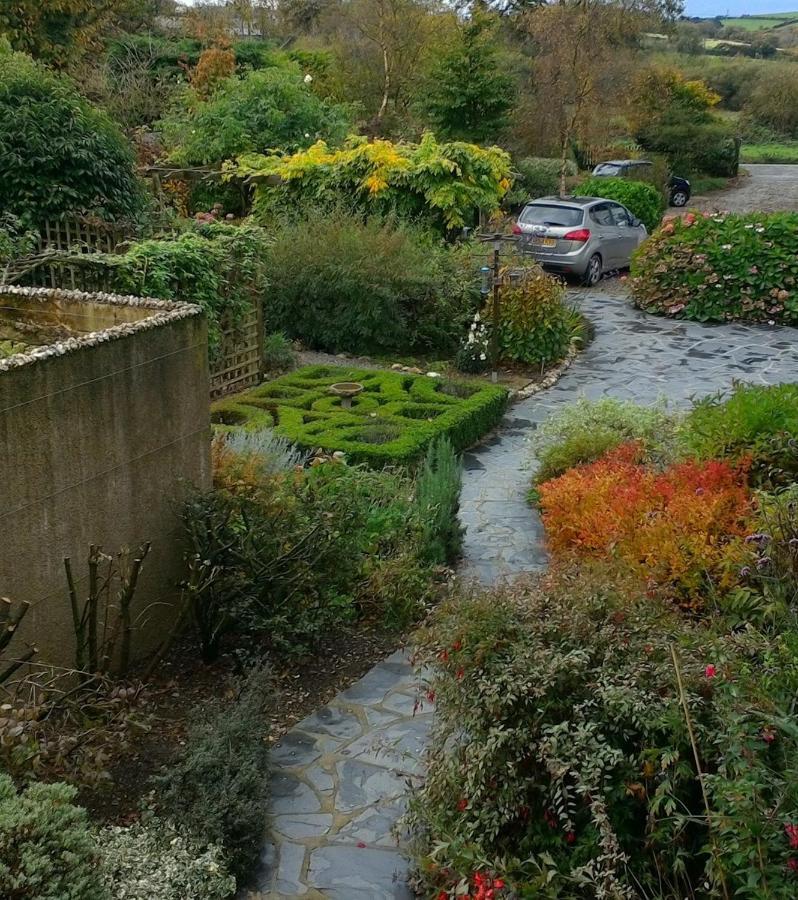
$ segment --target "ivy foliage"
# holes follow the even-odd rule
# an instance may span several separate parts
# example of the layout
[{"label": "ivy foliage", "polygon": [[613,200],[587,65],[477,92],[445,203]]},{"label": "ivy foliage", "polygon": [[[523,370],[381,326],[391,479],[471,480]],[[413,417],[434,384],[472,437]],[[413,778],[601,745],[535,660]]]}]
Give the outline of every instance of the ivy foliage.
[{"label": "ivy foliage", "polygon": [[132,217],[141,212],[145,196],[135,175],[133,152],[128,142],[106,114],[93,107],[79,95],[69,80],[46,69],[24,54],[10,51],[7,44],[0,44],[0,210],[19,216],[29,223],[38,224],[43,219],[69,213],[93,212],[110,219]]},{"label": "ivy foliage", "polygon": [[223,325],[236,325],[265,289],[264,248],[267,240],[264,230],[254,225],[235,226],[221,223],[199,224],[174,238],[147,239],[131,243],[125,253],[84,255],[64,260],[65,264],[79,264],[82,269],[96,272],[98,281],[115,292],[198,304],[207,315],[210,354],[212,359],[219,350]]},{"label": "ivy foliage", "polygon": [[418,144],[380,140],[369,142],[366,138],[351,136],[341,149],[333,149],[323,141],[292,155],[277,153],[244,155],[228,168],[228,174],[253,180],[256,184],[254,214],[263,221],[299,210],[320,211],[345,204],[356,210],[368,213],[393,213],[403,219],[424,220],[443,231],[470,226],[478,209],[496,211],[511,182],[510,156],[498,147],[485,148],[462,142],[441,143],[428,131]]}]

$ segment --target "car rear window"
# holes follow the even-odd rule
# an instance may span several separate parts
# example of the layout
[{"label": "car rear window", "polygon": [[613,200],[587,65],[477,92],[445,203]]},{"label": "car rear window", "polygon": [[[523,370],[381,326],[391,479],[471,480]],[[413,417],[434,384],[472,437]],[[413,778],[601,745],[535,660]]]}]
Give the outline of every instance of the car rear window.
[{"label": "car rear window", "polygon": [[524,208],[519,218],[520,223],[530,225],[540,225],[570,227],[581,224],[583,217],[583,210],[579,208],[544,204],[530,204]]},{"label": "car rear window", "polygon": [[594,169],[592,174],[598,176],[618,176],[623,174],[623,167],[618,165],[610,164],[599,164]]}]

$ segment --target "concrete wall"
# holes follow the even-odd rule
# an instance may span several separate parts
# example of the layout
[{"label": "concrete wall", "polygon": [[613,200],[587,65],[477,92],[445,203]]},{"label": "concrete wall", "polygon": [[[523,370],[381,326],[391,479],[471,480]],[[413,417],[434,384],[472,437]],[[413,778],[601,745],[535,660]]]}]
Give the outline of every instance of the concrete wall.
[{"label": "concrete wall", "polygon": [[[74,657],[74,640],[62,557],[71,556],[80,594],[86,587],[88,545],[94,542],[110,553],[149,539],[153,544],[136,591],[134,614],[154,605],[134,638],[134,654],[141,655],[158,643],[175,610],[176,586],[184,571],[179,514],[181,502],[192,485],[205,489],[210,486],[207,336],[204,318],[196,307],[129,298],[99,301],[137,308],[136,315],[119,313],[109,320],[129,322],[0,362],[0,595],[33,603],[13,646],[21,647],[25,639],[36,641],[40,661],[70,666]],[[36,297],[46,304],[49,290]],[[10,294],[0,288],[7,306]],[[37,295],[24,288],[26,298]]]}]

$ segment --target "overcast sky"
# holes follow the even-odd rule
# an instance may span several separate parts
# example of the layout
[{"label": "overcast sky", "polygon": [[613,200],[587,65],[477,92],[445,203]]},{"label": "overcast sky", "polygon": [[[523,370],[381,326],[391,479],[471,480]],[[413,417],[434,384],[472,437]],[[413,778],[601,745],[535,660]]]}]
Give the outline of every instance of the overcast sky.
[{"label": "overcast sky", "polygon": [[729,15],[736,16],[744,14],[789,12],[798,11],[798,0],[686,0],[686,10],[688,15],[707,17],[718,15]]}]

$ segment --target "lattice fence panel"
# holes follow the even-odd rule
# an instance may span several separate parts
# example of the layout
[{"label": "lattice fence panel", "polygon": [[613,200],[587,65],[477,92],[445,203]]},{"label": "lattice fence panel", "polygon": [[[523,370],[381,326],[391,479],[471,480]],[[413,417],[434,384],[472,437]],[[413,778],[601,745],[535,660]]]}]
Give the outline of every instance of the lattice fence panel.
[{"label": "lattice fence panel", "polygon": [[235,327],[223,328],[221,346],[215,362],[211,362],[210,378],[211,382],[211,399],[217,399],[225,395],[238,392],[259,383],[262,377],[263,365],[262,306],[258,300],[248,315]]}]

